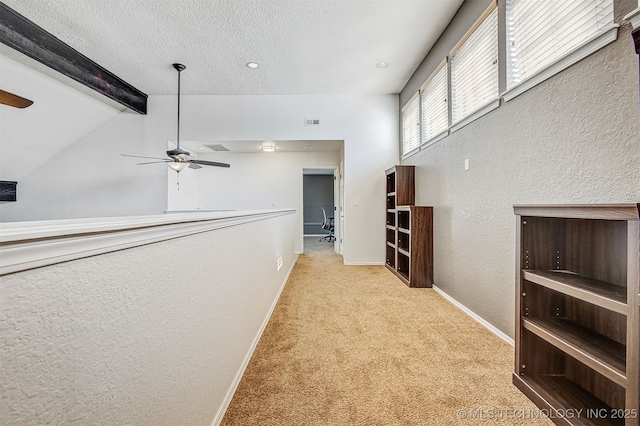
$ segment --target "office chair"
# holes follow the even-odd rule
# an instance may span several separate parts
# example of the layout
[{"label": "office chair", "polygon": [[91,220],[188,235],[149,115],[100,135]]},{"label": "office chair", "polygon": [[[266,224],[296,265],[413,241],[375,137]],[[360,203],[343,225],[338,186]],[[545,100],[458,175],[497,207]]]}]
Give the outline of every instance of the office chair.
[{"label": "office chair", "polygon": [[334,230],[334,217],[327,217],[325,210],[323,207],[321,207],[323,215],[323,218],[322,229],[330,231],[329,235],[325,236],[318,241],[322,241],[325,240],[329,242],[335,241]]}]

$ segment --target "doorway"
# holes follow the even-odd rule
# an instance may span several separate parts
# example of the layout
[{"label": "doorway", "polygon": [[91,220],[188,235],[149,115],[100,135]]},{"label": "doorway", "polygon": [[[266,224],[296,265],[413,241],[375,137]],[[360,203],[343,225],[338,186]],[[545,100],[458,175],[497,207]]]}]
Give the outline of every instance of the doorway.
[{"label": "doorway", "polygon": [[329,168],[302,168],[302,227],[303,253],[333,252],[340,251],[337,243],[340,230],[338,213],[339,195],[339,188],[336,177],[337,167]]}]

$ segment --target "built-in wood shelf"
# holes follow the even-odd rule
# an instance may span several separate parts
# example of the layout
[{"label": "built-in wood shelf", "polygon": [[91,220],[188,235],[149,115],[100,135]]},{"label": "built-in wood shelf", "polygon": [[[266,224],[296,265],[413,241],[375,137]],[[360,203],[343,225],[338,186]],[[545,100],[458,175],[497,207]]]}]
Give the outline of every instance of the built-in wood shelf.
[{"label": "built-in wood shelf", "polygon": [[407,251],[399,247],[397,249],[399,253],[400,253],[408,257],[410,256],[410,253]]},{"label": "built-in wood shelf", "polygon": [[626,386],[625,363],[625,346],[617,342],[578,324],[563,319],[547,318],[523,318],[523,327],[554,346],[618,384],[622,386]]},{"label": "built-in wood shelf", "polygon": [[640,426],[640,204],[611,204],[607,205],[548,205],[513,206],[518,218],[516,232],[518,252],[516,259],[516,315],[514,384],[540,407],[552,410],[585,410],[580,418],[551,418],[555,423],[566,425],[589,424],[622,424],[626,426]]},{"label": "built-in wood shelf", "polygon": [[582,276],[572,272],[564,270],[523,270],[523,277],[524,279],[567,295],[591,303],[596,304],[605,308],[625,315],[627,311],[626,294],[627,288],[602,281]]},{"label": "built-in wood shelf", "polygon": [[586,391],[581,387],[562,376],[556,375],[535,375],[524,378],[514,375],[513,382],[521,391],[528,395],[536,395],[532,399],[540,408],[548,410],[550,414],[555,414],[553,410],[558,409],[557,407],[570,407],[572,415],[578,412],[582,413],[579,418],[566,418],[556,415],[552,418],[557,424],[566,425],[624,425],[624,420],[612,418],[612,408],[604,402]]}]

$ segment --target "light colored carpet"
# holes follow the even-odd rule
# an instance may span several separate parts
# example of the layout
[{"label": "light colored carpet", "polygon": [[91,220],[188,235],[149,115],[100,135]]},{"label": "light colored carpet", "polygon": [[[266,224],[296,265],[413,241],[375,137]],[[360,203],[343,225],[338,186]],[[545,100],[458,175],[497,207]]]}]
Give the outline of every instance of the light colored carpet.
[{"label": "light colored carpet", "polygon": [[312,252],[300,256],[222,422],[224,426],[239,425],[449,425],[485,423],[510,425],[523,424],[552,424],[548,421],[514,418],[538,413],[536,407],[510,383],[513,366],[513,348],[488,331],[431,289],[410,289],[382,266],[344,266],[340,255],[323,252]]}]

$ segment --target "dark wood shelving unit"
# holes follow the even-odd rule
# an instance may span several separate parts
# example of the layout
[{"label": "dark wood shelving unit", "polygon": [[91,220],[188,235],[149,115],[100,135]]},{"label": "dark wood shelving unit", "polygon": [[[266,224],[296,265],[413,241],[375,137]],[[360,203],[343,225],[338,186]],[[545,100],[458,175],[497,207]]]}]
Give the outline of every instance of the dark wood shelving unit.
[{"label": "dark wood shelving unit", "polygon": [[538,406],[551,412],[558,407],[571,407],[576,412],[581,409],[584,418],[562,419],[555,419],[557,424],[576,425],[625,425],[624,420],[620,419],[611,419],[612,408],[608,404],[597,398],[581,387],[561,376],[547,375],[542,375],[538,376],[531,376],[527,383],[535,398],[531,398]]},{"label": "dark wood shelving unit", "polygon": [[433,208],[426,206],[415,206],[415,171],[414,166],[396,166],[386,171],[387,183],[386,258],[386,267],[410,287],[432,287],[433,283]]},{"label": "dark wood shelving unit", "polygon": [[573,322],[562,319],[538,318],[523,319],[523,328],[529,331],[588,366],[622,386],[625,386],[625,346],[611,339]]},{"label": "dark wood shelving unit", "polygon": [[593,303],[605,306],[609,309],[623,314],[627,311],[626,296],[626,288],[624,287],[586,277],[567,271],[560,270],[552,271],[531,271],[525,270],[523,273],[524,278],[539,285],[552,289],[587,302]]},{"label": "dark wood shelving unit", "polygon": [[638,425],[640,414],[640,368],[638,358],[640,351],[639,323],[640,319],[640,204],[619,205],[553,206],[513,206],[518,219],[517,236],[516,296],[515,370],[512,382],[541,408],[553,410],[584,409],[586,414],[578,418],[552,418],[558,424],[613,424]]}]

